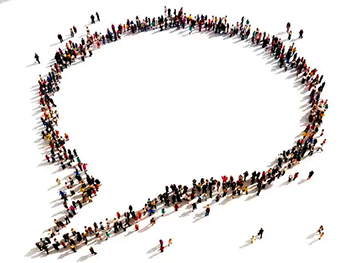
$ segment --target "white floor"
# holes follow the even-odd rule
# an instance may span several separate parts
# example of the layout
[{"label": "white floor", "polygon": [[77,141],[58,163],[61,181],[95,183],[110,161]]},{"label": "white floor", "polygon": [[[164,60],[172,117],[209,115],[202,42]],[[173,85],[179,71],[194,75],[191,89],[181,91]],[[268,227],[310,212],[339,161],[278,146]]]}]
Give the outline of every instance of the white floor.
[{"label": "white floor", "polygon": [[[184,1],[147,2],[136,0],[129,4],[110,1],[44,1],[0,0],[0,74],[2,125],[1,133],[2,185],[2,256],[9,262],[41,261],[50,262],[62,259],[66,262],[112,262],[123,261],[142,262],[149,259],[157,262],[224,261],[314,262],[345,261],[348,238],[348,185],[350,181],[346,170],[347,144],[343,138],[347,131],[346,104],[349,93],[344,79],[348,58],[346,44],[345,8],[335,1],[326,3],[299,1],[282,3],[278,1],[220,2]],[[159,219],[154,227],[147,229],[148,219],[140,224],[141,231],[134,233],[130,230],[94,246],[99,255],[90,258],[87,246],[73,254],[65,251],[49,255],[38,253],[34,244],[52,224],[63,208],[59,201],[54,179],[67,177],[68,172],[56,172],[59,167],[46,164],[39,134],[41,126],[36,87],[38,75],[47,73],[47,66],[58,46],[57,33],[67,36],[73,24],[78,28],[77,40],[85,33],[84,26],[92,13],[99,12],[102,21],[89,27],[91,31],[104,32],[113,22],[116,26],[129,18],[162,15],[164,5],[178,9],[183,5],[185,13],[227,16],[230,24],[240,21],[242,15],[250,19],[252,26],[272,35],[284,31],[287,21],[291,22],[294,40],[302,27],[305,33],[304,39],[295,41],[298,53],[306,58],[311,68],[316,67],[327,83],[322,97],[328,99],[330,107],[324,121],[326,144],[323,152],[306,159],[258,197],[253,194],[227,202],[214,203],[209,217],[201,218],[202,205],[193,213],[185,206],[175,213]],[[165,32],[152,31],[128,37],[95,51],[93,57],[64,71],[60,91],[54,98],[60,114],[59,131],[70,135],[69,148],[76,148],[83,162],[89,163],[89,172],[104,183],[98,196],[72,219],[71,227],[80,230],[96,221],[114,217],[117,211],[125,212],[130,204],[140,209],[149,197],[155,197],[172,183],[190,185],[193,178],[220,178],[222,174],[236,177],[245,171],[264,171],[278,154],[292,146],[305,125],[301,120],[308,110],[305,90],[296,85],[291,73],[280,72],[262,50],[236,38],[230,39],[205,33],[189,35],[187,30],[169,30]],[[166,240],[173,238],[173,245],[160,254],[155,250],[159,239]],[[263,237],[251,246],[245,242],[262,227],[266,230]],[[321,241],[311,235],[323,223],[326,235]],[[286,184],[287,176],[297,171],[302,175],[296,182]],[[40,55],[42,64],[33,65],[35,51]],[[311,169],[316,173],[311,180],[303,182]],[[333,37],[340,33],[340,40]],[[286,48],[293,43],[286,41]]]}]

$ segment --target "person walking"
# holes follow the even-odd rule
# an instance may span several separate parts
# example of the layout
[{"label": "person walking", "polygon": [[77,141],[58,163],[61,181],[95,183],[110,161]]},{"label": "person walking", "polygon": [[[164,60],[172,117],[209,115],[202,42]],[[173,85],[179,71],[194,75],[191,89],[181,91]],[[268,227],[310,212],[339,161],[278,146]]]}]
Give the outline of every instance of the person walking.
[{"label": "person walking", "polygon": [[90,16],[91,20],[91,24],[95,24],[95,18],[93,14]]},{"label": "person walking", "polygon": [[73,244],[70,245],[72,251],[75,252],[76,252],[75,245]]},{"label": "person walking", "polygon": [[100,17],[98,12],[95,13],[95,14],[98,21],[100,21]]},{"label": "person walking", "polygon": [[89,248],[89,249],[92,255],[96,255],[98,253],[96,252],[95,252],[92,246]]},{"label": "person walking", "polygon": [[292,32],[293,31],[289,31],[288,36],[288,40],[291,40]]},{"label": "person walking", "polygon": [[261,228],[258,233],[257,235],[261,237],[259,238],[262,239],[263,232],[264,232],[263,228]]},{"label": "person walking", "polygon": [[300,172],[298,172],[294,174],[293,181],[298,177],[299,173]]},{"label": "person walking", "polygon": [[299,39],[302,39],[303,37],[303,30],[302,28],[299,32]]},{"label": "person walking", "polygon": [[40,64],[39,57],[39,56],[36,52],[34,57],[39,64]]},{"label": "person walking", "polygon": [[324,236],[324,232],[323,231],[320,233],[319,240],[322,240],[320,239]]},{"label": "person walking", "polygon": [[293,178],[293,175],[289,175],[288,182],[291,182]]},{"label": "person walking", "polygon": [[208,216],[210,213],[210,206],[208,203],[205,210],[205,216]]},{"label": "person walking", "polygon": [[307,179],[308,180],[313,176],[314,172],[315,171],[310,171]]},{"label": "person walking", "polygon": [[49,253],[49,251],[47,246],[45,242],[42,243],[42,248],[45,250],[48,255]]},{"label": "person walking", "polygon": [[164,246],[161,246],[160,249],[161,254],[164,250]]},{"label": "person walking", "polygon": [[172,243],[172,239],[171,237],[168,241],[168,248]]},{"label": "person walking", "polygon": [[193,211],[197,209],[197,207],[196,203],[193,203],[192,205],[192,210],[193,208],[192,212]]},{"label": "person walking", "polygon": [[289,33],[289,30],[291,26],[290,22],[288,22],[286,26],[287,30],[287,33]]},{"label": "person walking", "polygon": [[63,38],[61,34],[58,34],[58,38],[61,44],[63,42]]},{"label": "person walking", "polygon": [[256,240],[254,235],[253,235],[250,240],[250,243],[253,244],[255,240]]}]

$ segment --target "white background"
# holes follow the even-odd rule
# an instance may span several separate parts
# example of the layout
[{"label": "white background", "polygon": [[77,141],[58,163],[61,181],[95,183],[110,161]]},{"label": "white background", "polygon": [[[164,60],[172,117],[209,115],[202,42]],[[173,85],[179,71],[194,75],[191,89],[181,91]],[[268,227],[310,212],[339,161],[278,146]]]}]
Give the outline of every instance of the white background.
[{"label": "white background", "polygon": [[[0,72],[1,102],[2,226],[2,255],[7,262],[44,261],[52,262],[62,258],[66,261],[112,262],[121,261],[143,262],[149,259],[156,262],[223,261],[316,262],[345,261],[348,239],[348,197],[347,144],[346,139],[348,90],[346,76],[348,36],[346,30],[344,1],[319,2],[313,1],[255,1],[243,2],[221,1],[210,2],[196,1],[135,1],[129,2],[101,1],[32,1],[11,0],[0,3]],[[39,135],[41,127],[36,84],[38,75],[48,73],[47,66],[59,46],[57,34],[68,35],[70,26],[78,27],[77,42],[84,31],[92,13],[99,12],[102,21],[90,27],[91,32],[106,32],[107,27],[125,22],[127,18],[162,15],[164,5],[178,9],[183,5],[185,13],[227,16],[230,24],[236,24],[243,15],[250,20],[252,26],[273,35],[284,31],[287,21],[292,23],[293,39],[297,38],[299,29],[304,28],[304,39],[295,41],[298,53],[306,58],[311,68],[316,67],[327,83],[322,97],[328,99],[330,107],[324,119],[326,144],[323,152],[305,160],[258,197],[253,194],[230,201],[215,203],[209,217],[197,220],[204,209],[201,204],[194,213],[185,207],[158,221],[154,227],[137,233],[126,232],[94,246],[99,255],[90,258],[88,248],[84,247],[74,254],[66,251],[52,254],[38,253],[34,244],[53,223],[53,218],[61,216],[55,179],[67,177],[68,171],[56,173],[59,167],[45,164],[45,151]],[[125,212],[131,203],[135,209],[141,208],[148,197],[155,197],[172,183],[190,185],[193,178],[207,178],[233,175],[236,179],[243,171],[265,170],[278,154],[292,146],[304,128],[303,117],[308,111],[306,90],[297,85],[290,72],[281,72],[263,50],[246,42],[205,33],[189,35],[187,30],[159,32],[155,31],[125,37],[94,52],[94,56],[64,72],[60,91],[54,98],[60,114],[59,131],[70,135],[69,148],[76,148],[83,162],[88,162],[89,172],[104,183],[94,202],[80,210],[69,226],[81,231],[83,226],[115,217],[116,211]],[[171,236],[174,244],[161,255],[154,250],[160,238],[166,242]],[[265,229],[264,238],[247,247],[246,241],[261,228]],[[323,223],[326,236],[320,241],[314,242],[318,237],[309,237]],[[296,182],[285,184],[288,175],[297,171],[301,174]],[[43,62],[39,65],[33,64],[36,51]],[[311,180],[303,182],[311,169],[316,173]],[[148,219],[139,224],[142,231],[147,225]],[[286,41],[286,50],[292,42]]]}]

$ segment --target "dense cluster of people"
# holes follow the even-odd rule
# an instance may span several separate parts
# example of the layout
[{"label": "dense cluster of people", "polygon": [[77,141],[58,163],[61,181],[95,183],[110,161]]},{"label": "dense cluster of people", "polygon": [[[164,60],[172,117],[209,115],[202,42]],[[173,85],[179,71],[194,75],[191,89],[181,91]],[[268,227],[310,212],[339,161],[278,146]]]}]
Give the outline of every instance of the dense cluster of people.
[{"label": "dense cluster of people", "polygon": [[[125,231],[133,225],[135,231],[139,231],[139,222],[149,217],[149,227],[156,223],[155,213],[160,210],[163,217],[166,213],[166,209],[173,207],[174,211],[178,211],[184,204],[191,204],[193,211],[197,209],[197,204],[204,202],[211,198],[218,202],[223,198],[236,198],[241,195],[256,192],[258,197],[262,190],[276,180],[285,175],[286,171],[299,164],[302,159],[322,149],[327,139],[317,144],[325,131],[320,128],[328,106],[328,101],[321,99],[321,94],[325,86],[323,75],[319,76],[317,68],[311,69],[304,57],[298,56],[294,42],[286,49],[284,41],[276,35],[271,36],[257,28],[253,30],[249,20],[242,17],[241,21],[231,26],[227,20],[227,16],[222,17],[198,15],[193,17],[184,13],[183,8],[172,13],[170,8],[164,7],[164,15],[152,19],[148,17],[141,20],[137,15],[135,21],[127,19],[125,24],[120,24],[116,27],[112,24],[105,34],[98,33],[90,34],[90,29],[86,27],[87,36],[79,44],[69,40],[64,51],[60,47],[55,55],[55,62],[46,78],[39,76],[39,86],[40,104],[43,114],[41,118],[44,128],[42,132],[42,139],[47,141],[50,147],[50,152],[46,156],[47,162],[59,164],[61,170],[72,169],[75,173],[69,177],[63,188],[59,191],[66,213],[64,218],[54,220],[55,225],[48,230],[48,235],[35,244],[40,249],[49,253],[48,243],[56,250],[69,246],[74,253],[77,247],[85,245],[92,239],[107,240],[114,234]],[[62,78],[61,73],[71,65],[79,57],[84,62],[88,50],[90,57],[93,50],[111,42],[120,40],[122,34],[133,34],[153,29],[165,30],[169,28],[183,29],[189,27],[190,34],[195,30],[201,31],[205,30],[231,37],[238,35],[244,41],[251,41],[252,45],[260,46],[278,61],[279,67],[285,70],[294,70],[298,81],[309,91],[309,101],[311,108],[306,127],[292,148],[282,152],[276,159],[276,163],[270,168],[265,171],[255,171],[250,173],[246,171],[237,177],[223,175],[221,179],[207,178],[193,179],[192,186],[171,184],[165,187],[165,191],[154,198],[148,198],[143,207],[135,209],[130,205],[128,210],[123,213],[117,212],[113,218],[107,218],[99,223],[95,222],[90,226],[85,226],[80,232],[73,229],[59,237],[60,232],[70,223],[70,219],[76,215],[76,209],[81,209],[83,205],[92,202],[92,198],[97,195],[101,182],[88,173],[87,164],[81,161],[76,150],[66,149],[65,145],[69,138],[68,134],[61,135],[56,128],[59,117],[53,98],[54,94],[60,90],[59,85]],[[78,191],[81,195],[81,199],[69,202],[68,197],[74,196]],[[209,216],[211,208],[208,203],[203,212],[203,216]],[[95,17],[91,15],[91,24],[95,24]],[[289,181],[295,180],[298,176],[297,172]],[[71,34],[77,33],[77,28],[73,27]],[[312,170],[307,178],[309,179],[315,174]],[[287,23],[287,34],[290,30],[290,23]],[[257,234],[262,237],[263,229]],[[57,183],[61,184],[60,179],[56,179]],[[256,239],[253,235],[251,243]],[[100,21],[99,13],[96,20]],[[64,40],[59,36],[60,43]],[[302,38],[303,30],[299,37]]]}]

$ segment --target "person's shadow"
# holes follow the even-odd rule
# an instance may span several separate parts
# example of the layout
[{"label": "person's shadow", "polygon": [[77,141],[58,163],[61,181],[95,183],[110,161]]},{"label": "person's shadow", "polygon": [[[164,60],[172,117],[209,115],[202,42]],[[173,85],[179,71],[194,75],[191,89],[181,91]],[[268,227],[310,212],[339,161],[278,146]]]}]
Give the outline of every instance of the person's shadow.
[{"label": "person's shadow", "polygon": [[160,246],[161,245],[158,245],[154,247],[147,251],[147,254],[149,254],[157,250]]},{"label": "person's shadow", "polygon": [[303,179],[298,182],[299,185],[304,183],[308,180],[307,179]]},{"label": "person's shadow", "polygon": [[83,256],[78,259],[77,262],[81,262],[86,260],[92,256],[94,256],[92,254],[88,254],[88,255]]},{"label": "person's shadow", "polygon": [[245,240],[247,241],[241,246],[238,248],[242,249],[249,246],[250,244],[251,246],[250,238],[249,240]]},{"label": "person's shadow", "polygon": [[316,236],[316,232],[314,232],[312,233],[306,237],[306,239],[310,239],[315,237]]},{"label": "person's shadow", "polygon": [[311,245],[312,245],[316,242],[320,240],[318,239],[317,239],[313,240],[313,241],[308,244]]}]

